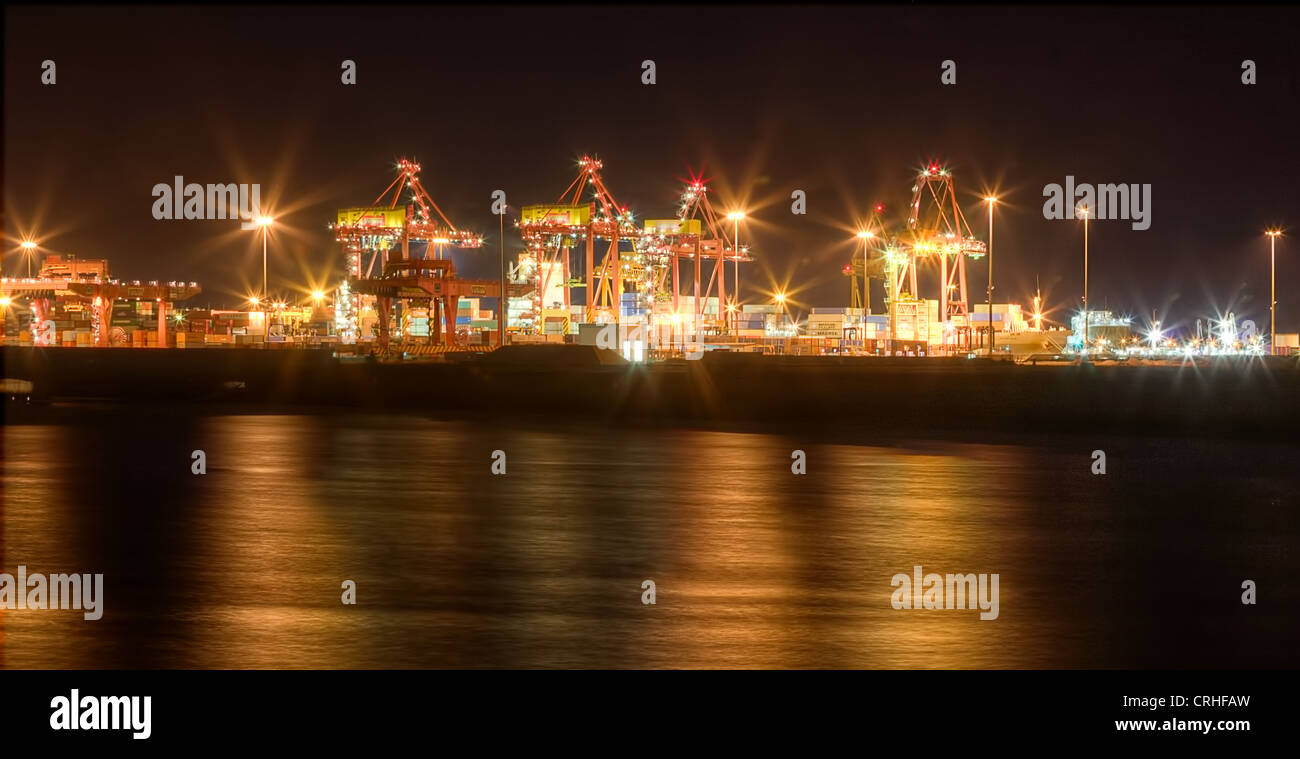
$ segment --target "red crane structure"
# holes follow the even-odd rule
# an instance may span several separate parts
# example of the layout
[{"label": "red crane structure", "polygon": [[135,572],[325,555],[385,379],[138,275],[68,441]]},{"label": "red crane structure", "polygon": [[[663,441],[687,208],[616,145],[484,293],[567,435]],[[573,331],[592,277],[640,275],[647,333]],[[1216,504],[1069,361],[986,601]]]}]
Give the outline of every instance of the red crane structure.
[{"label": "red crane structure", "polygon": [[[443,344],[442,330],[445,323],[447,345],[455,345],[455,320],[459,297],[500,297],[500,286],[498,280],[470,280],[457,277],[454,262],[442,256],[446,247],[465,249],[480,248],[484,242],[482,236],[456,227],[439,208],[419,180],[420,164],[404,158],[398,162],[398,175],[370,207],[341,209],[334,227],[336,238],[350,258],[351,291],[359,298],[364,295],[375,297],[379,347],[387,351],[390,343],[390,311],[395,301],[407,301],[430,309],[429,344]],[[411,241],[427,243],[425,256],[412,256],[410,246]],[[397,204],[406,188],[411,191],[411,203],[400,209]],[[361,267],[365,250],[372,253],[365,273]],[[382,259],[381,269],[375,277],[375,264]]]},{"label": "red crane structure", "polygon": [[461,297],[498,298],[500,294],[499,280],[459,278],[456,274],[454,262],[449,259],[429,258],[410,259],[391,257],[384,262],[384,273],[382,277],[355,280],[352,284],[353,293],[375,296],[379,328],[378,345],[385,350],[390,346],[390,311],[395,301],[402,300],[427,307],[431,310],[429,344],[443,345],[442,331],[445,323],[447,345],[455,345],[457,305]]},{"label": "red crane structure", "polygon": [[0,278],[0,297],[10,298],[27,297],[36,327],[36,345],[57,345],[53,322],[49,320],[55,298],[69,297],[89,302],[92,332],[92,345],[99,347],[110,347],[110,321],[114,302],[118,300],[151,300],[156,303],[158,339],[158,347],[167,348],[167,329],[166,314],[174,302],[193,298],[202,291],[196,282],[128,282],[98,277],[76,281],[67,277],[42,277],[20,279]]},{"label": "red crane structure", "polygon": [[[618,322],[625,280],[640,280],[644,264],[643,245],[644,231],[636,226],[633,215],[615,199],[601,177],[602,161],[585,155],[579,162],[579,173],[553,204],[523,206],[518,226],[523,242],[536,263],[534,306],[540,316],[541,309],[561,305],[543,303],[542,299],[556,281],[564,289],[562,306],[566,311],[571,307],[570,288],[585,287],[587,292],[585,322]],[[585,249],[585,284],[571,278],[570,253],[577,244]],[[595,263],[597,239],[609,243],[598,267]],[[634,249],[628,257],[621,256],[619,246],[621,241],[629,241]],[[590,187],[593,200],[582,203],[583,194]]]},{"label": "red crane structure", "polygon": [[[936,164],[932,164],[918,173],[909,210],[906,235],[899,245],[904,251],[901,266],[894,266],[890,281],[891,304],[899,300],[905,280],[910,281],[910,295],[917,296],[917,259],[937,260],[940,268],[939,318],[945,330],[952,329],[958,346],[970,344],[969,304],[966,277],[966,258],[978,259],[986,254],[986,243],[974,236],[958,204],[952,172]],[[948,345],[946,334],[942,343]]]},{"label": "red crane structure", "polygon": [[[680,195],[676,219],[645,221],[646,231],[652,235],[652,284],[656,291],[666,297],[670,291],[674,314],[679,312],[679,271],[681,258],[691,259],[693,266],[694,317],[697,331],[706,315],[705,305],[711,294],[717,297],[713,316],[718,327],[725,327],[727,320],[726,262],[753,262],[747,248],[738,246],[723,219],[710,204],[706,182],[693,178]],[[706,259],[712,259],[714,263],[701,293],[702,263]],[[671,291],[664,285],[671,270]]]},{"label": "red crane structure", "polygon": [[[349,270],[354,278],[372,277],[383,253],[398,243],[402,246],[402,258],[409,258],[411,241],[424,242],[442,259],[445,246],[461,249],[473,249],[483,247],[483,237],[476,233],[457,228],[445,215],[419,180],[420,164],[402,157],[397,164],[398,175],[370,206],[340,210],[334,228],[337,241],[344,246],[349,258]],[[410,204],[399,208],[398,203],[405,189],[410,189]],[[365,251],[372,253],[367,266],[362,270]]]}]

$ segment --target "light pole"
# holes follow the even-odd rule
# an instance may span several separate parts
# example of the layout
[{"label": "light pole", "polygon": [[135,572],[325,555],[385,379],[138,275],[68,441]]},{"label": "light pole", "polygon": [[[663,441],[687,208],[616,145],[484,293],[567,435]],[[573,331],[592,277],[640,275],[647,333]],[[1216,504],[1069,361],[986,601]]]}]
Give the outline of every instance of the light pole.
[{"label": "light pole", "polygon": [[[746,215],[744,211],[734,211],[727,214],[727,218],[733,221],[733,236],[734,256],[734,298],[737,304],[739,304],[739,263],[740,247],[738,235],[738,228],[740,220],[744,219]],[[738,327],[738,316],[735,321]]]},{"label": "light pole", "polygon": [[1084,223],[1084,272],[1083,295],[1083,328],[1082,347],[1084,355],[1086,355],[1088,344],[1088,326],[1089,322],[1088,303],[1088,224],[1089,212],[1086,205],[1079,206],[1079,211]]},{"label": "light pole", "polygon": [[[263,315],[262,324],[263,334],[267,334],[266,323],[266,318],[265,313],[260,310],[250,310],[249,325],[251,329],[252,323],[252,314],[256,313],[260,313]],[[253,295],[247,300],[253,309],[258,309],[262,300],[259,296]]]},{"label": "light pole", "polygon": [[992,358],[994,346],[993,303],[993,211],[997,198],[990,196],[985,198],[988,204],[988,226],[989,230],[988,253],[989,257],[988,268],[988,280],[987,293],[989,313],[989,357]]},{"label": "light pole", "polygon": [[784,331],[784,308],[786,300],[786,296],[784,292],[777,292],[774,298],[777,309],[774,321],[774,328],[779,332]]},{"label": "light pole", "polygon": [[27,261],[27,276],[29,279],[32,277],[31,266],[32,257],[35,250],[39,245],[35,242],[30,240],[26,240],[21,243],[21,247],[24,252],[24,256]]},{"label": "light pole", "polygon": [[505,280],[504,241],[504,208],[502,213],[498,214],[499,218],[500,273],[500,291],[498,321],[498,348],[504,347],[505,326],[507,315],[507,300]]},{"label": "light pole", "polygon": [[[784,335],[784,308],[786,297],[785,292],[777,292],[774,298],[777,308],[776,315],[774,321],[774,328],[779,334]],[[788,345],[788,342],[782,337],[783,345]]]},{"label": "light pole", "polygon": [[[263,240],[263,279],[260,299],[254,302],[266,301],[269,306],[267,267],[268,255],[267,239],[269,228],[274,220],[268,216],[259,216],[256,221],[257,225],[261,228]],[[263,311],[263,334],[268,340],[270,335],[269,326],[270,311]]]},{"label": "light pole", "polygon": [[889,341],[886,355],[892,355],[897,333],[897,300],[901,286],[897,270],[897,255],[890,245],[885,252],[888,268],[888,280],[886,294],[888,301],[889,331],[888,339]]},{"label": "light pole", "polygon": [[307,321],[300,321],[298,327],[297,331],[301,334],[311,337],[310,329],[307,325],[315,322],[317,309],[325,309],[326,303],[326,295],[325,291],[317,289],[312,291],[310,295],[311,301],[311,312]]},{"label": "light pole", "polygon": [[261,293],[261,298],[265,299],[268,298],[267,285],[268,285],[267,276],[267,233],[274,220],[270,217],[266,216],[259,216],[256,222],[262,231],[263,243],[263,279]]},{"label": "light pole", "polygon": [[874,237],[874,233],[870,230],[862,230],[857,233],[857,237],[861,240],[861,254],[863,270],[863,291],[864,297],[863,302],[864,316],[871,314],[870,303],[870,292],[869,277],[867,273],[867,252],[868,240]]},{"label": "light pole", "polygon": [[1276,304],[1275,293],[1275,246],[1276,238],[1281,234],[1280,230],[1275,229],[1266,232],[1270,239],[1270,355],[1276,355],[1275,334],[1275,308]]}]

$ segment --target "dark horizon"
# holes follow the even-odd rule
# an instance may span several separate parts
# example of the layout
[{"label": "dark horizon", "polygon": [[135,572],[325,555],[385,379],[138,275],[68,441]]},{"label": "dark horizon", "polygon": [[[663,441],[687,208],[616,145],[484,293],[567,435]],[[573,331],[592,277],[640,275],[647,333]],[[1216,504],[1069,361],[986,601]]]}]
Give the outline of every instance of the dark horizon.
[{"label": "dark horizon", "polygon": [[[640,218],[671,217],[681,184],[693,172],[707,176],[718,208],[743,207],[752,215],[740,235],[760,260],[741,269],[748,303],[787,281],[800,307],[848,305],[847,280],[840,272],[854,247],[853,232],[875,203],[885,203],[890,226],[899,227],[916,169],[933,160],[952,168],[974,234],[987,235],[980,199],[992,189],[1002,197],[995,228],[997,300],[1028,304],[1037,280],[1057,322],[1078,301],[1082,276],[1081,225],[1042,218],[1042,186],[1066,181],[1152,184],[1152,226],[1136,232],[1124,221],[1098,221],[1090,229],[1090,304],[1145,319],[1157,308],[1168,327],[1185,329],[1217,309],[1268,324],[1268,227],[1289,228],[1278,247],[1278,332],[1300,331],[1299,260],[1293,239],[1300,196],[1291,178],[1300,84],[1292,34],[1300,15],[1294,8],[922,7],[383,8],[166,8],[6,7],[5,138],[6,275],[23,270],[15,241],[33,233],[46,251],[110,260],[115,276],[126,279],[197,280],[206,290],[194,304],[234,305],[260,276],[260,242],[231,221],[154,221],[150,188],[177,175],[197,183],[259,183],[279,226],[271,244],[271,284],[334,286],[343,260],[326,227],[339,207],[369,205],[392,179],[395,159],[405,156],[423,163],[422,181],[454,223],[485,235],[484,249],[453,254],[463,275],[496,277],[499,250],[490,193],[505,189],[514,220],[521,205],[554,201],[573,177],[583,152],[601,157],[611,191]],[[985,263],[969,265],[971,307],[984,302]],[[358,62],[357,86],[338,81],[344,58]],[[957,62],[957,85],[940,85],[940,61]],[[807,192],[807,216],[790,214],[790,192]],[[57,61],[58,84],[39,83],[44,59]],[[1240,83],[1242,59],[1256,61],[1258,84]],[[657,84],[641,85],[641,60],[656,61]],[[507,225],[507,258],[517,254],[518,238]],[[920,294],[934,297],[934,276]]]}]

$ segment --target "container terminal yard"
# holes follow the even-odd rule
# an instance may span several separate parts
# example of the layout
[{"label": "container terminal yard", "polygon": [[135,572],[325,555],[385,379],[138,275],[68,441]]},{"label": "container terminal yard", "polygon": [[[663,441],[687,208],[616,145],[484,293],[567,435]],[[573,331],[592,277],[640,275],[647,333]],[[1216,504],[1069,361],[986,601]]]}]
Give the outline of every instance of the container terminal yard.
[{"label": "container terminal yard", "polygon": [[[460,277],[457,257],[485,254],[485,237],[448,220],[420,180],[420,164],[403,158],[389,186],[368,205],[340,208],[331,224],[342,272],[332,290],[315,290],[294,301],[275,297],[266,282],[235,309],[192,306],[203,292],[200,282],[118,281],[107,260],[47,254],[33,275],[0,279],[5,328],[4,377],[8,406],[76,399],[345,406],[495,414],[524,387],[531,402],[511,404],[511,418],[558,415],[654,422],[861,424],[873,429],[972,429],[1009,427],[1191,430],[1286,435],[1300,419],[1300,374],[1295,335],[1273,335],[1230,313],[1206,319],[1180,332],[1104,310],[1076,311],[1066,325],[1053,323],[1036,295],[1032,304],[973,302],[980,289],[967,265],[987,258],[996,198],[984,198],[989,225],[981,238],[965,219],[953,173],[936,163],[918,171],[904,223],[894,227],[877,212],[857,231],[857,248],[844,265],[846,305],[815,306],[799,314],[779,290],[767,303],[741,303],[737,283],[758,254],[740,239],[743,211],[715,209],[706,182],[693,179],[682,189],[673,216],[640,220],[610,192],[598,159],[587,157],[553,203],[524,205],[514,220],[524,247],[508,256],[502,243],[498,280]],[[274,218],[258,215],[255,226],[267,251]],[[869,282],[883,284],[884,303],[871,304]]]},{"label": "container terminal yard", "polygon": [[[1294,356],[1300,344],[1296,334],[1274,334],[1230,313],[1210,315],[1180,330],[1162,327],[1157,315],[1145,320],[1098,309],[1076,310],[1065,323],[1053,322],[1036,294],[1031,304],[990,302],[994,276],[989,273],[983,302],[975,302],[982,284],[968,277],[968,266],[989,256],[997,197],[984,198],[988,225],[977,234],[965,218],[954,173],[937,163],[921,168],[915,179],[905,220],[891,225],[880,204],[856,232],[856,248],[844,266],[846,305],[827,304],[796,313],[785,292],[772,292],[767,302],[741,302],[738,283],[755,253],[740,237],[745,211],[715,209],[706,182],[694,178],[683,187],[672,216],[640,219],[609,190],[601,160],[583,156],[575,175],[553,203],[524,205],[513,220],[524,248],[509,254],[501,245],[501,277],[476,280],[458,275],[457,256],[484,254],[484,235],[453,225],[424,187],[418,162],[402,159],[390,184],[370,205],[339,209],[330,226],[339,249],[337,284],[291,301],[273,296],[265,281],[238,306],[224,309],[193,306],[203,291],[198,282],[121,281],[112,276],[109,259],[46,254],[34,276],[29,269],[41,246],[31,239],[22,242],[30,275],[0,277],[5,345],[47,348],[321,348],[339,356],[371,355],[383,360],[446,360],[448,353],[491,351],[504,344],[577,344],[609,349],[634,362],[697,358],[712,351],[791,355],[933,358],[978,356],[1020,362],[1118,361],[1183,363],[1216,357]],[[273,218],[257,214],[265,251]],[[885,302],[871,304],[870,280],[881,284]],[[934,292],[925,292],[920,272],[934,282]]]}]

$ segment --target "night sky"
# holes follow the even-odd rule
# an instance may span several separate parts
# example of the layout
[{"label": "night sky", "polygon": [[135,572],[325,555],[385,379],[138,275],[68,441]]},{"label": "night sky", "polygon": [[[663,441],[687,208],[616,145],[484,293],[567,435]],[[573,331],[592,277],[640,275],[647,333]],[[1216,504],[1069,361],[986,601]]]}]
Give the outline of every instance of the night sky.
[{"label": "night sky", "polygon": [[[484,249],[454,254],[464,275],[495,277],[499,261],[491,192],[504,189],[511,207],[555,201],[576,174],[576,158],[590,152],[605,161],[604,178],[615,196],[641,218],[671,217],[682,180],[702,171],[720,210],[742,205],[751,215],[740,233],[760,261],[742,269],[745,299],[753,303],[785,283],[802,306],[847,306],[849,284],[840,271],[855,243],[851,235],[874,203],[885,203],[890,224],[901,226],[916,169],[933,160],[952,168],[974,232],[986,235],[982,197],[993,189],[1004,199],[994,228],[998,299],[1030,303],[1037,277],[1056,318],[1078,300],[1082,279],[1082,231],[1078,222],[1043,219],[1043,185],[1066,180],[1152,184],[1152,227],[1135,232],[1126,221],[1097,221],[1090,232],[1090,302],[1140,318],[1157,308],[1168,325],[1231,309],[1266,328],[1269,266],[1266,227],[1291,225],[1278,247],[1279,331],[1300,330],[1300,196],[1296,184],[1300,75],[1296,8],[920,7],[397,7],[353,4],[323,7],[200,8],[12,6],[5,11],[4,189],[5,273],[21,271],[16,241],[33,233],[46,250],[110,260],[116,277],[197,280],[206,292],[197,302],[233,305],[260,279],[260,238],[229,221],[155,221],[151,188],[159,182],[258,183],[279,224],[271,240],[271,287],[333,285],[344,263],[327,227],[338,207],[368,205],[393,180],[395,159],[406,155],[423,163],[422,181],[454,223],[487,236]],[[984,302],[985,263],[970,265],[971,304]],[[357,86],[340,84],[342,60],[357,61]],[[940,85],[942,60],[957,62],[957,85]],[[808,215],[790,214],[790,193],[807,192]],[[1258,85],[1241,84],[1243,58],[1257,62]],[[43,59],[57,62],[57,85],[40,84]],[[640,83],[644,58],[657,62],[657,84]],[[519,245],[507,226],[507,256]]]}]

